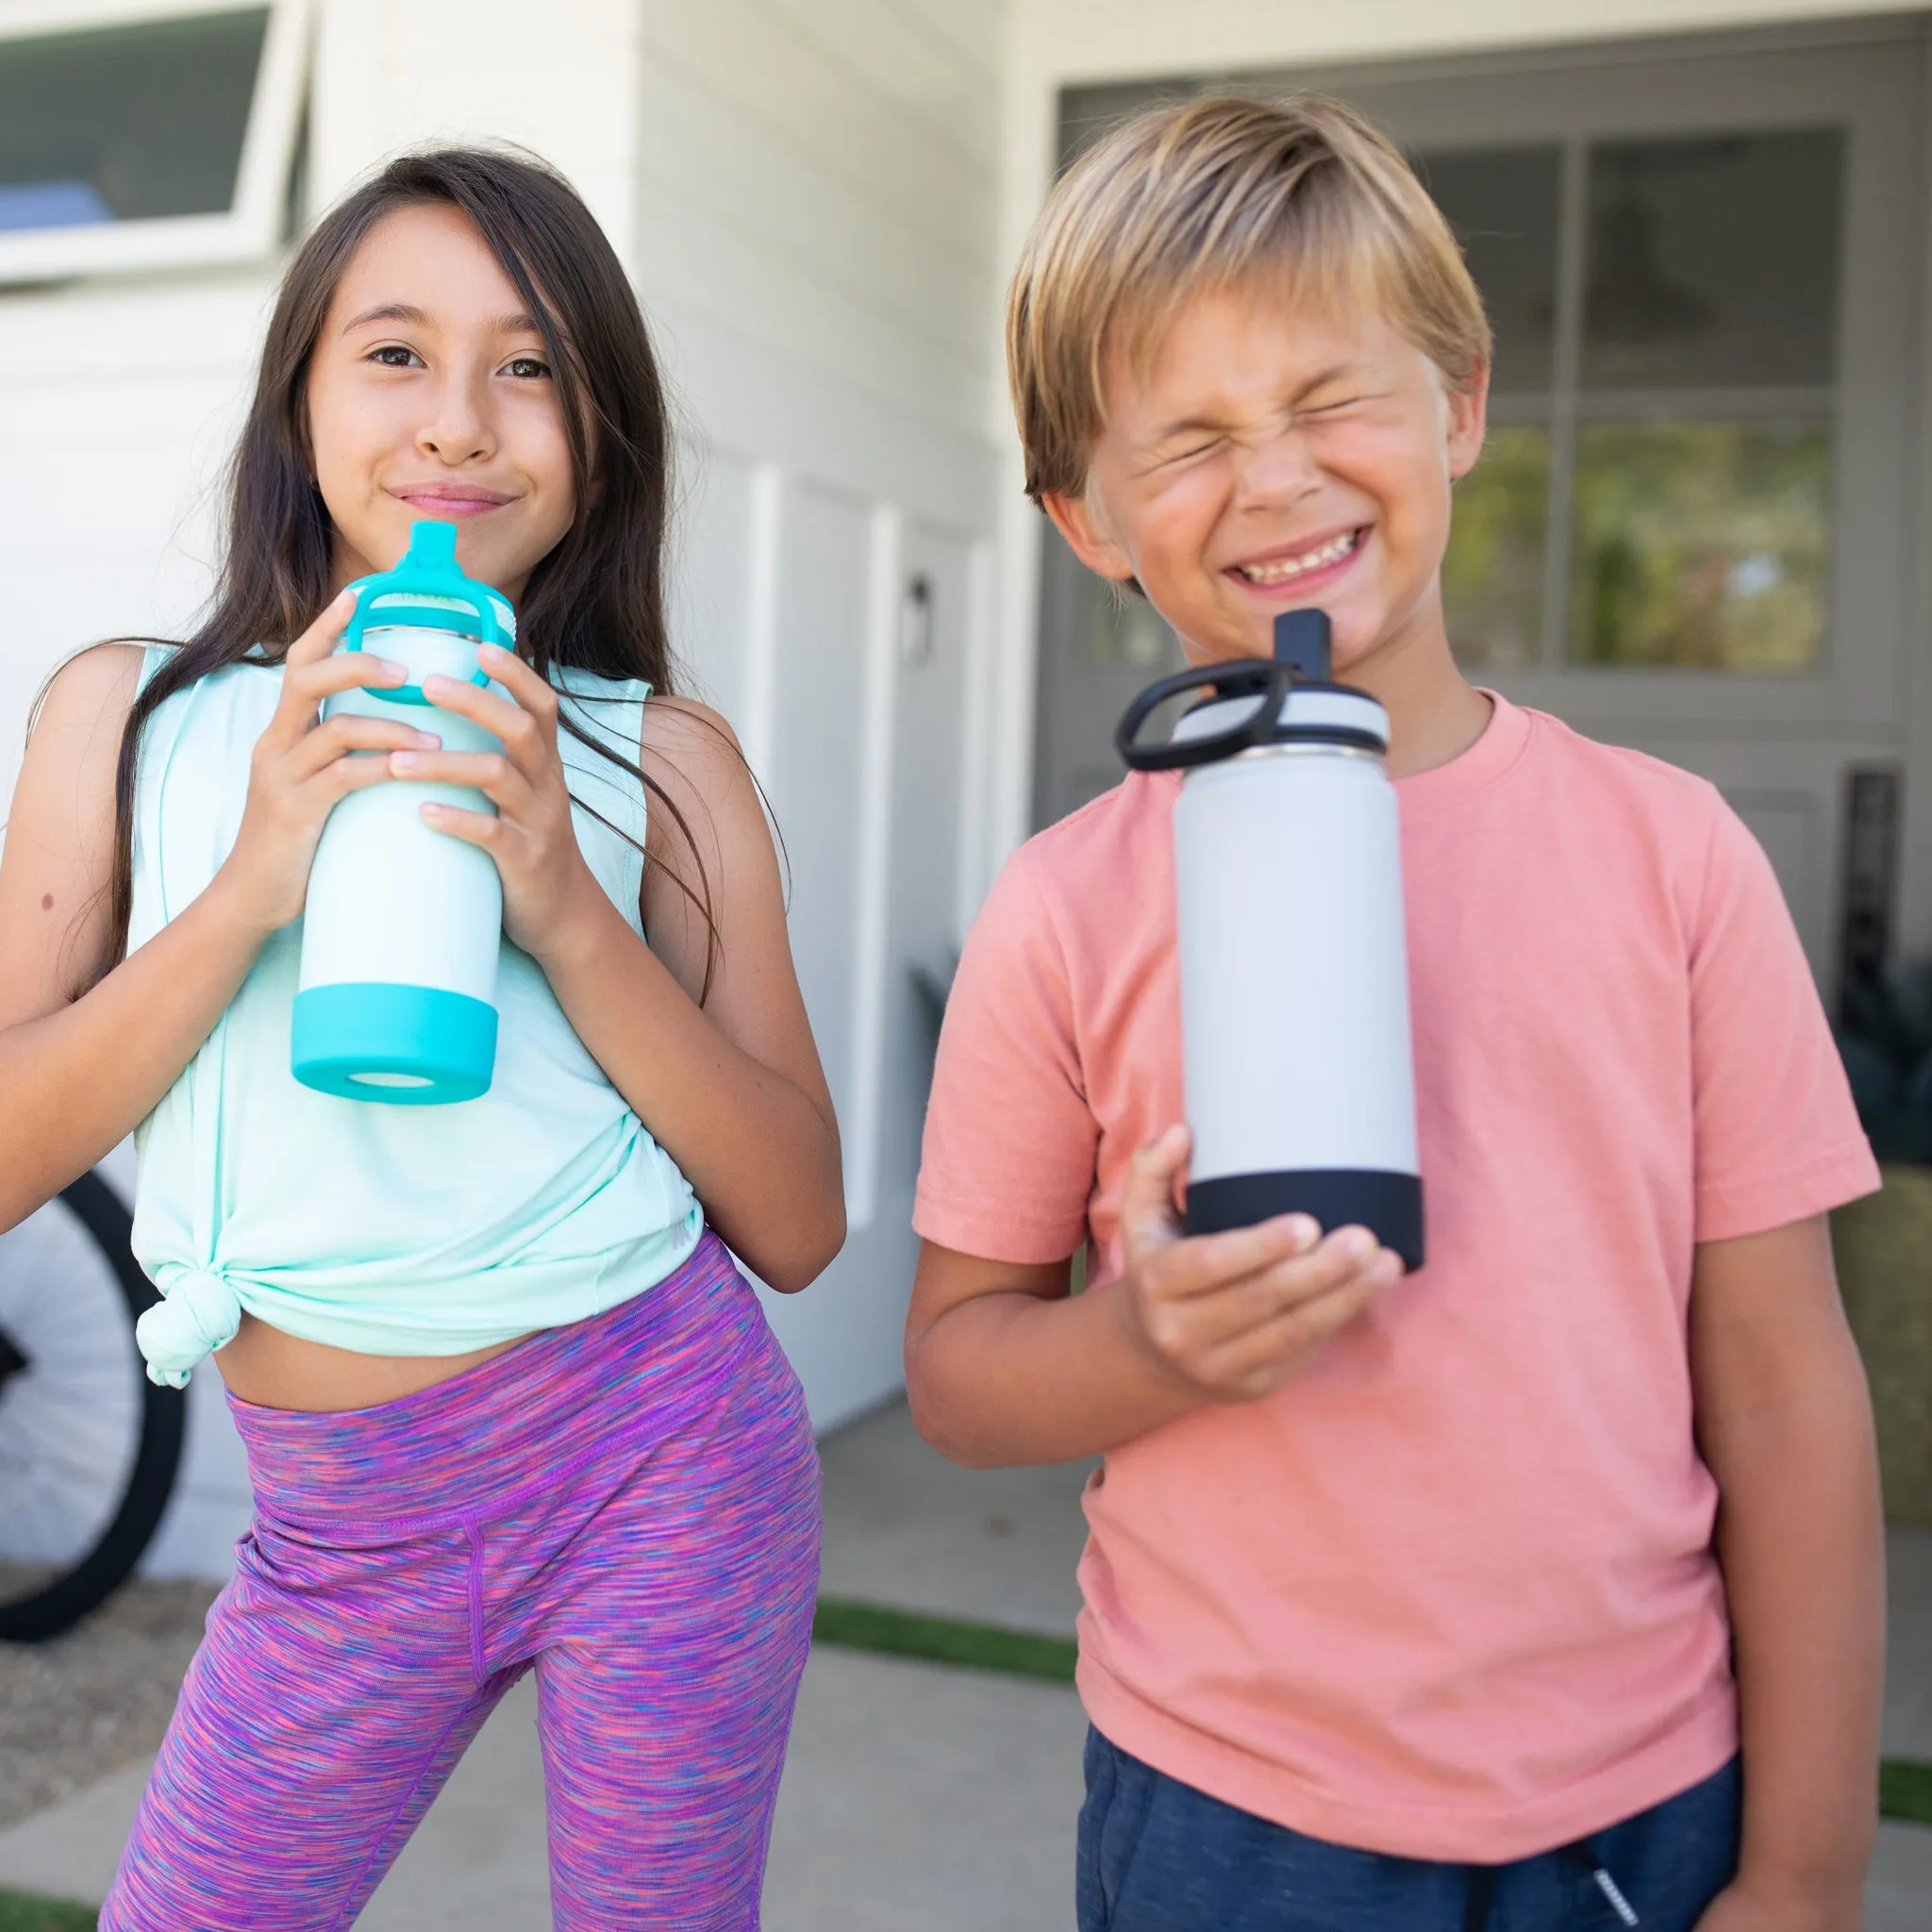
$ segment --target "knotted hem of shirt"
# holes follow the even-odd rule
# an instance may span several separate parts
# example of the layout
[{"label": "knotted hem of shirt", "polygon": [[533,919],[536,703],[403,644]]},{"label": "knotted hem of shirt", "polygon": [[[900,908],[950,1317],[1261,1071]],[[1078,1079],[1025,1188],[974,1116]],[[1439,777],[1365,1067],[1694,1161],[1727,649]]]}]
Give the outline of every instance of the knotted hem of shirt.
[{"label": "knotted hem of shirt", "polygon": [[182,1269],[159,1284],[163,1300],[142,1315],[136,1324],[136,1337],[151,1382],[175,1389],[185,1388],[196,1364],[235,1339],[242,1309],[232,1286],[220,1275],[202,1270]]}]

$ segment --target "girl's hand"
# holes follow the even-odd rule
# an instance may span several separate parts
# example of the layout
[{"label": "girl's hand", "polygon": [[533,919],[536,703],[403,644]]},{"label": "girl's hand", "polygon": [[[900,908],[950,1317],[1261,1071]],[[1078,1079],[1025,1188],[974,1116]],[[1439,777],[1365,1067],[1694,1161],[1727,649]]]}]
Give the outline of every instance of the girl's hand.
[{"label": "girl's hand", "polygon": [[349,792],[389,779],[387,760],[353,754],[440,745],[440,738],[396,724],[342,712],[318,723],[323,699],[352,688],[380,689],[406,681],[405,668],[361,652],[333,655],[355,608],[354,591],[344,590],[287,651],[277,708],[252,752],[247,799],[235,845],[216,874],[215,885],[242,921],[264,937],[292,921],[303,909],[310,867],[324,824],[336,803]]},{"label": "girl's hand", "polygon": [[558,698],[552,687],[511,652],[485,645],[480,654],[481,669],[513,693],[513,705],[475,684],[444,677],[425,678],[424,689],[434,704],[471,720],[499,739],[502,754],[405,750],[393,753],[387,763],[395,776],[473,787],[496,805],[497,816],[431,802],[422,808],[424,819],[435,828],[484,849],[495,863],[503,884],[505,929],[511,941],[541,961],[577,912],[603,900],[576,842],[565,774],[558,741]]},{"label": "girl's hand", "polygon": [[1404,1272],[1402,1262],[1361,1227],[1344,1227],[1324,1235],[1309,1216],[1292,1215],[1218,1234],[1188,1237],[1174,1206],[1174,1190],[1190,1152],[1187,1129],[1176,1125],[1132,1156],[1119,1216],[1125,1264],[1117,1305],[1133,1343],[1167,1378],[1202,1401],[1254,1401],[1279,1387]]}]

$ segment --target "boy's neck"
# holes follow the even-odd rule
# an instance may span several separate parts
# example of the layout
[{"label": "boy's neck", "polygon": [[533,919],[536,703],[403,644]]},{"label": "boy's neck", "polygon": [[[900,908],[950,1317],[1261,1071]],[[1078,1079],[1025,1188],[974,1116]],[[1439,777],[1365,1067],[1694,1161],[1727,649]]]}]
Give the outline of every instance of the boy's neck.
[{"label": "boy's neck", "polygon": [[1486,730],[1494,710],[1491,701],[1465,679],[1457,667],[1439,611],[1431,622],[1425,613],[1405,629],[1382,641],[1365,658],[1336,672],[1338,680],[1374,695],[1390,714],[1391,739],[1387,766],[1391,778],[1409,777],[1451,762],[1472,747]]},{"label": "boy's neck", "polygon": [[1358,686],[1381,702],[1391,717],[1391,737],[1388,768],[1391,779],[1409,777],[1451,762],[1474,746],[1489,725],[1494,708],[1490,700],[1464,678],[1455,662],[1445,635],[1438,625],[1434,632],[1392,641],[1343,674],[1342,681]]}]

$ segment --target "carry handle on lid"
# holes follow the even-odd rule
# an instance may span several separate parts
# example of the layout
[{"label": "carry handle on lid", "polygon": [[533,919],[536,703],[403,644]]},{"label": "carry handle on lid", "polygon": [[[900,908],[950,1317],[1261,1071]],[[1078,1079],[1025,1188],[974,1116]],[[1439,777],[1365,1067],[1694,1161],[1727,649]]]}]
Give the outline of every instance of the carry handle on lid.
[{"label": "carry handle on lid", "polygon": [[[1273,626],[1273,661],[1237,660],[1181,672],[1158,681],[1136,696],[1114,733],[1117,751],[1130,769],[1144,771],[1191,769],[1274,741],[1281,713],[1295,682],[1325,683],[1330,676],[1332,627],[1327,612],[1318,608],[1302,608],[1278,613]],[[1226,730],[1163,745],[1138,743],[1138,734],[1154,711],[1174,697],[1194,690],[1208,691],[1224,700],[1259,694],[1262,700],[1249,716]]]},{"label": "carry handle on lid", "polygon": [[[501,645],[501,630],[490,594],[463,573],[456,559],[457,528],[453,524],[422,519],[412,525],[409,548],[394,571],[365,580],[358,588],[358,605],[344,631],[345,650],[361,651],[368,627],[414,627],[448,630],[447,613],[403,606],[386,611],[375,608],[379,599],[410,595],[440,598],[462,605],[477,618],[480,642]],[[469,681],[487,687],[488,675],[479,668]]]},{"label": "carry handle on lid", "polygon": [[[1135,697],[1115,730],[1115,748],[1130,769],[1143,772],[1191,769],[1271,742],[1283,707],[1296,680],[1291,664],[1242,659],[1186,670],[1157,681]],[[1195,690],[1227,700],[1257,695],[1261,700],[1248,716],[1227,729],[1189,740],[1160,743],[1139,743],[1137,735],[1158,708],[1173,698]]]}]

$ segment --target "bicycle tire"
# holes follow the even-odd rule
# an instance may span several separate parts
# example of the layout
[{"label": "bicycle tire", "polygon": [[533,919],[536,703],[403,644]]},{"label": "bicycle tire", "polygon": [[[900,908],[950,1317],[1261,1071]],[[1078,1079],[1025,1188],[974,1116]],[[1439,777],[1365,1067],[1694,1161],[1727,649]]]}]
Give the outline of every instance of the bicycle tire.
[{"label": "bicycle tire", "polygon": [[[144,1377],[137,1353],[135,1373],[142,1377],[141,1439],[120,1504],[91,1549],[58,1576],[30,1595],[0,1607],[0,1641],[25,1643],[42,1641],[64,1633],[102,1603],[128,1577],[151,1542],[171,1498],[179,1469],[185,1435],[185,1391],[155,1385]],[[117,1194],[97,1173],[88,1173],[62,1191],[60,1197],[107,1260],[121,1291],[130,1325],[160,1298],[136,1262],[131,1250],[131,1215]]]}]

